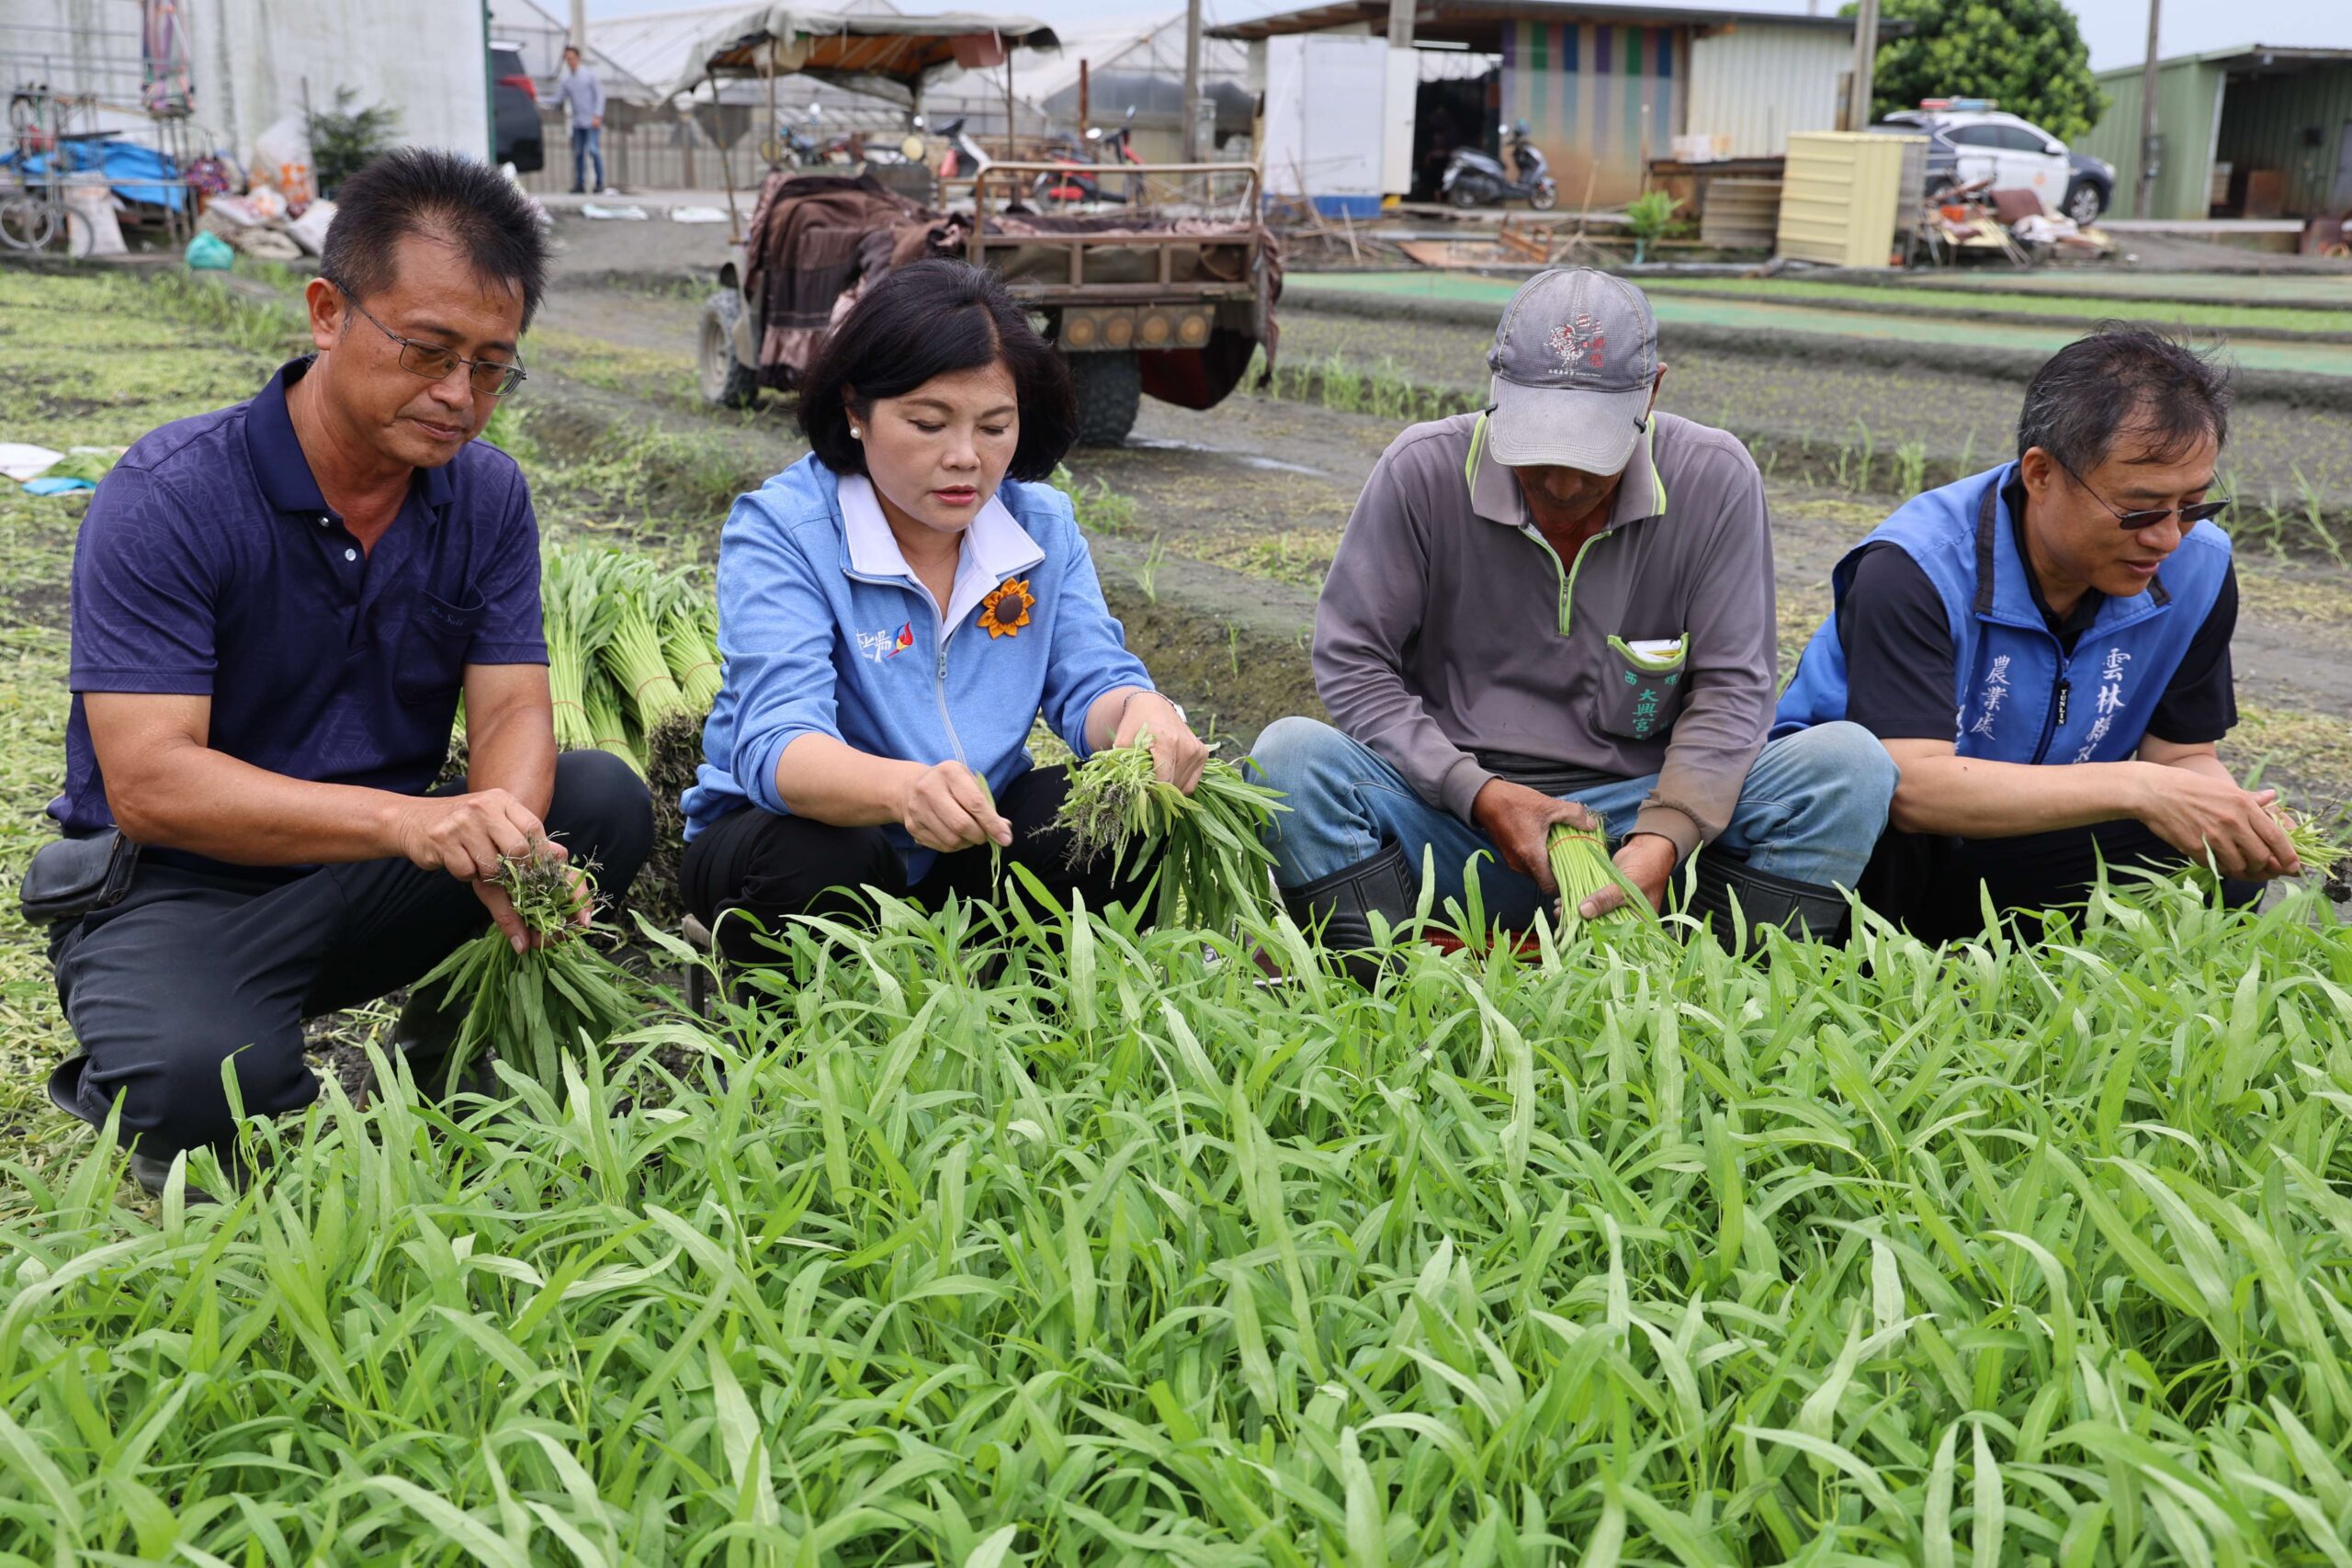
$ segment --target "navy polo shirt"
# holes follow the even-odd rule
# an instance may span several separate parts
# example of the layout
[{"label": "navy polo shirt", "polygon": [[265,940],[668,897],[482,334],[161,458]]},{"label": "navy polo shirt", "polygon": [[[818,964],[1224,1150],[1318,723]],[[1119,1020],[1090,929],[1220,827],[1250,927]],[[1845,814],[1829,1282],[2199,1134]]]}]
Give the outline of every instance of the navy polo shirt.
[{"label": "navy polo shirt", "polygon": [[65,791],[48,809],[70,836],[84,836],[113,823],[84,712],[83,693],[200,694],[210,697],[210,748],[282,776],[418,795],[429,788],[446,758],[465,666],[545,662],[537,529],[526,482],[513,459],[484,441],[469,442],[445,468],[417,471],[401,511],[368,553],[324,502],[289,421],[285,392],[310,367],[307,357],[287,364],[251,401],[164,425],[135,443],[99,485],[78,533],[72,580],[71,706]]}]

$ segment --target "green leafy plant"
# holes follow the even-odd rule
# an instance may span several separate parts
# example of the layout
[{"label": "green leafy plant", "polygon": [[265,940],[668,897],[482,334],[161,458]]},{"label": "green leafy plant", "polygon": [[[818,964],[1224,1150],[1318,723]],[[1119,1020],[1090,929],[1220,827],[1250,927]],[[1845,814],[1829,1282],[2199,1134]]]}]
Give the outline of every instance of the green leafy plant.
[{"label": "green leafy plant", "polygon": [[[109,1143],[33,1178],[10,1156],[6,1333],[0,1335],[0,1493],[11,1551],[28,1560],[729,1562],[730,1548],[812,1562],[2331,1562],[2348,1487],[2342,1111],[2352,942],[2312,891],[2240,915],[2161,884],[2104,892],[2041,944],[1991,935],[1943,951],[1868,926],[1848,948],[1774,940],[1769,963],[1734,961],[1720,947],[1555,934],[1538,954],[1399,943],[1376,990],[1350,986],[1303,936],[1266,933],[1277,982],[1188,926],[888,901],[875,930],[795,923],[774,971],[748,974],[706,1021],[662,1006],[622,1052],[573,1049],[552,1081],[513,1074],[508,1108],[428,1111],[395,1088],[356,1106],[331,1081],[303,1117],[249,1123],[258,1186],[213,1212],[136,1203]],[[724,1077],[665,1066],[680,1051],[723,1064]]]},{"label": "green leafy plant", "polygon": [[1650,190],[1627,204],[1625,227],[1635,242],[1635,265],[1644,263],[1648,246],[1654,243],[1667,231],[1680,203],[1663,190]]},{"label": "green leafy plant", "polygon": [[1057,467],[1049,481],[1070,499],[1075,522],[1087,533],[1116,536],[1133,531],[1136,519],[1136,505],[1134,499],[1112,489],[1107,479],[1098,477],[1091,484],[1080,481],[1066,465]]},{"label": "green leafy plant", "polygon": [[312,172],[322,195],[332,197],[346,177],[396,145],[400,114],[395,109],[379,105],[355,108],[356,89],[338,87],[332,109],[311,109],[305,113],[305,126],[312,158]]},{"label": "green leafy plant", "polygon": [[1899,444],[1894,454],[1895,475],[1898,492],[1906,499],[1926,490],[1928,460],[1925,444],[1916,439]]}]

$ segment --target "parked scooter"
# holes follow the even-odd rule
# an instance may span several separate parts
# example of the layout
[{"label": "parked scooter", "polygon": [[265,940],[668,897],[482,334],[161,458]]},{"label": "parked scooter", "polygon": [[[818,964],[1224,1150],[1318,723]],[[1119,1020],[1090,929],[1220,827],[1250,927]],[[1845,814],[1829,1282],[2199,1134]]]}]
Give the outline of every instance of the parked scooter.
[{"label": "parked scooter", "polygon": [[[937,134],[949,143],[942,154],[938,173],[942,179],[976,175],[986,170],[993,162],[966,130],[967,117],[960,117],[938,128]],[[922,122],[919,117],[915,125],[921,130]]]},{"label": "parked scooter", "polygon": [[775,135],[761,147],[762,156],[771,164],[798,168],[815,166],[826,161],[821,144],[816,140],[814,130],[821,117],[821,106],[812,102],[805,112],[807,130],[778,118]]},{"label": "parked scooter", "polygon": [[1527,123],[1521,121],[1510,128],[1508,150],[1519,172],[1514,179],[1498,159],[1467,145],[1454,149],[1442,177],[1441,189],[1443,198],[1463,209],[1523,199],[1537,210],[1549,210],[1557,204],[1557,187],[1549,172],[1547,160],[1529,138]]},{"label": "parked scooter", "polygon": [[1103,202],[1125,203],[1138,197],[1136,176],[1127,178],[1125,193],[1106,192],[1099,170],[1104,164],[1141,165],[1142,161],[1132,146],[1132,123],[1136,108],[1130,105],[1121,127],[1106,135],[1099,126],[1085,130],[1086,152],[1066,141],[1056,146],[1050,157],[1059,166],[1050,174],[1039,174],[1033,185],[1033,195],[1040,206]]}]

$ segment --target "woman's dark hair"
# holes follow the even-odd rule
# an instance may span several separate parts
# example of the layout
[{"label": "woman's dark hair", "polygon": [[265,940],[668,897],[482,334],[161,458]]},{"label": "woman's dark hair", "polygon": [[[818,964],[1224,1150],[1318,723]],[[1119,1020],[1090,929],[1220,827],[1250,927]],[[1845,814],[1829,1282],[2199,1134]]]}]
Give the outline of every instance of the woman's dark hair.
[{"label": "woman's dark hair", "polygon": [[385,152],[346,178],[337,191],[336,209],[322,244],[319,270],[361,300],[393,286],[398,241],[417,233],[447,242],[464,254],[478,279],[517,288],[522,296],[526,330],[547,284],[548,254],[545,231],[530,201],[514,183],[480,161],[441,150],[410,147]]},{"label": "woman's dark hair", "polygon": [[2038,446],[2077,475],[2089,473],[2109,458],[2117,439],[2128,432],[2145,443],[2142,459],[2166,462],[2180,460],[2209,434],[2218,446],[2226,444],[2233,393],[2229,368],[2217,349],[2199,351],[2144,326],[2109,321],[2052,355],[2034,375],[2026,393],[2018,435],[2019,457]]},{"label": "woman's dark hair", "polygon": [[851,410],[843,398],[853,397],[861,421],[876,401],[907,395],[936,377],[1001,362],[1015,386],[1020,433],[1007,476],[1030,482],[1051,475],[1076,437],[1075,410],[1069,370],[996,276],[962,261],[933,259],[915,263],[877,279],[830,335],[801,382],[797,419],[818,458],[837,473],[866,473],[863,445],[849,434]]}]

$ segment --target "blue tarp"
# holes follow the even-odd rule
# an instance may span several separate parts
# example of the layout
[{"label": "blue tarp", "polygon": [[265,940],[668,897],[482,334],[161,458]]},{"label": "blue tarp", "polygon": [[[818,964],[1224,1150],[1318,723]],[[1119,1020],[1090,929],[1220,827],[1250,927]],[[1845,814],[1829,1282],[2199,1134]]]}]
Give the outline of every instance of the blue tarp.
[{"label": "blue tarp", "polygon": [[112,190],[126,200],[159,206],[176,212],[185,206],[188,193],[180,184],[158,185],[142,181],[178,180],[181,173],[170,159],[149,148],[114,139],[94,140],[74,139],[62,141],[53,165],[51,155],[12,152],[0,156],[0,166],[17,171],[29,181],[58,174],[95,170],[104,173]]}]

